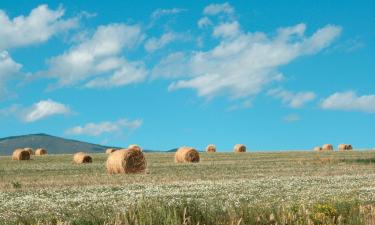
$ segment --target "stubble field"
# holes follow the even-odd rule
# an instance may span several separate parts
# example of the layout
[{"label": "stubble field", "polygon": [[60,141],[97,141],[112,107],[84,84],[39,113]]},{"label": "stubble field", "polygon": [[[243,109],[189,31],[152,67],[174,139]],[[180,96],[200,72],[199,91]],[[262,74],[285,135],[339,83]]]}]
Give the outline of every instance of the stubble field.
[{"label": "stubble field", "polygon": [[58,155],[34,156],[28,161],[12,161],[10,157],[0,157],[0,224],[223,224],[371,224],[375,221],[375,151],[354,151],[325,153],[309,152],[246,153],[201,153],[201,162],[196,164],[176,164],[173,159],[174,153],[145,153],[147,161],[147,173],[130,175],[107,175],[105,166],[106,154],[92,154],[94,163],[83,165],[72,164],[72,155]]}]

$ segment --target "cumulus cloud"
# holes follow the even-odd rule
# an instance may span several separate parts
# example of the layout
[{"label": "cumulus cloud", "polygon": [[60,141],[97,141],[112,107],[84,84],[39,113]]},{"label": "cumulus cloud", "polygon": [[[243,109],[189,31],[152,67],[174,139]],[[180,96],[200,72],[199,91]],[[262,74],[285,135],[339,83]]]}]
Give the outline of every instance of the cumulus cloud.
[{"label": "cumulus cloud", "polygon": [[77,126],[66,130],[66,134],[71,135],[77,135],[98,136],[107,133],[112,133],[121,132],[125,130],[130,131],[136,130],[137,129],[142,125],[143,121],[139,119],[134,120],[130,120],[123,118],[116,121],[106,121],[98,123],[88,123],[82,126]]},{"label": "cumulus cloud", "polygon": [[316,94],[313,92],[296,92],[296,93],[282,89],[273,89],[269,91],[268,90],[268,95],[272,96],[278,99],[281,99],[282,102],[290,107],[295,108],[299,108],[303,106],[304,104],[313,100],[316,98]]},{"label": "cumulus cloud", "polygon": [[93,35],[88,39],[83,41],[63,54],[49,59],[49,69],[46,73],[50,76],[58,79],[58,86],[67,86],[76,85],[83,82],[85,87],[110,87],[123,85],[138,82],[144,79],[145,73],[145,69],[143,64],[139,62],[128,62],[121,54],[124,49],[131,49],[141,41],[143,37],[140,27],[136,25],[114,24],[110,24],[105,26],[99,26]]},{"label": "cumulus cloud", "polygon": [[[218,33],[221,38],[218,45],[207,51],[202,51],[192,52],[190,58],[187,60],[189,69],[185,71],[192,71],[189,75],[189,79],[174,81],[169,87],[170,91],[187,88],[196,90],[199,96],[208,98],[212,98],[219,95],[225,95],[234,98],[241,98],[256,95],[272,82],[282,80],[283,76],[278,70],[278,67],[289,63],[301,56],[315,54],[330,45],[341,32],[341,28],[333,25],[328,25],[318,30],[311,36],[305,36],[305,24],[297,24],[296,26],[280,28],[275,36],[268,36],[263,32],[247,33],[240,30],[231,38],[227,38],[222,35],[227,33],[223,31]],[[213,29],[219,29],[220,24]]]},{"label": "cumulus cloud", "polygon": [[222,38],[234,37],[238,35],[240,31],[240,27],[238,22],[236,21],[229,23],[224,23],[219,25],[214,28],[213,35],[215,37],[224,37]]},{"label": "cumulus cloud", "polygon": [[153,78],[159,77],[170,78],[170,79],[175,78],[179,78],[183,75],[187,76],[192,73],[191,72],[189,67],[190,61],[190,57],[186,54],[182,52],[175,52],[170,54],[161,60],[158,65],[157,65],[152,69],[152,73],[151,73]]},{"label": "cumulus cloud", "polygon": [[7,95],[8,91],[6,85],[7,82],[19,74],[22,67],[22,65],[14,61],[8,53],[7,51],[1,51],[0,49],[0,99]]},{"label": "cumulus cloud", "polygon": [[150,52],[154,52],[156,50],[163,48],[163,47],[179,38],[178,35],[172,32],[168,32],[164,34],[159,38],[152,37],[146,41],[145,46],[146,51]]},{"label": "cumulus cloud", "polygon": [[322,109],[331,110],[356,111],[359,111],[369,113],[375,113],[375,95],[365,95],[359,96],[353,91],[348,91],[346,92],[337,92],[328,97],[322,101],[320,105]]},{"label": "cumulus cloud", "polygon": [[178,8],[172,8],[170,9],[158,9],[154,11],[151,15],[151,18],[156,19],[166,15],[171,15],[178,14],[182,12],[187,11],[186,9]]},{"label": "cumulus cloud", "polygon": [[287,122],[296,122],[300,120],[301,120],[300,116],[296,114],[290,114],[288,115],[287,115],[284,117],[283,118],[284,121]]},{"label": "cumulus cloud", "polygon": [[209,15],[211,16],[221,14],[233,14],[235,11],[233,7],[228,3],[225,3],[221,4],[211,4],[205,7],[203,12],[205,15]]},{"label": "cumulus cloud", "polygon": [[31,11],[29,15],[25,16],[21,15],[14,18],[9,18],[5,11],[0,10],[0,49],[7,49],[15,47],[19,47],[47,41],[51,36],[73,28],[78,26],[78,19],[76,18],[63,19],[64,13],[64,9],[61,7],[55,10],[49,9],[47,5],[40,5]]},{"label": "cumulus cloud", "polygon": [[32,106],[24,111],[22,117],[22,119],[26,122],[33,122],[55,115],[62,114],[66,114],[64,115],[71,113],[71,111],[68,106],[58,102],[56,102],[50,99],[46,100],[43,100],[36,103]]},{"label": "cumulus cloud", "polygon": [[200,28],[204,28],[209,26],[212,25],[212,21],[207,17],[202,17],[198,22],[198,27]]},{"label": "cumulus cloud", "polygon": [[67,115],[72,113],[71,109],[67,106],[61,103],[49,99],[45,100],[42,100],[36,103],[29,107],[24,107],[21,105],[13,105],[8,108],[0,109],[0,116],[14,116],[23,121],[27,123],[35,122],[55,115]]}]

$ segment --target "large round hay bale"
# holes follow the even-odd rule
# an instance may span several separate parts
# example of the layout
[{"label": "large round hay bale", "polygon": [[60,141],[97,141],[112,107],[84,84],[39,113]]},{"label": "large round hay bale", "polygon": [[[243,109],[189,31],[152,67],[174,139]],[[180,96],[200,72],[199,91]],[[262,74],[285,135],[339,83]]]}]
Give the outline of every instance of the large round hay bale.
[{"label": "large round hay bale", "polygon": [[314,151],[322,151],[322,147],[320,146],[316,146],[315,148],[314,146]]},{"label": "large round hay bale", "polygon": [[12,160],[29,160],[30,158],[30,153],[27,151],[23,149],[19,148],[20,149],[15,149],[12,155]]},{"label": "large round hay bale", "polygon": [[200,157],[199,153],[196,149],[189,147],[181,147],[176,151],[175,156],[175,162],[180,163],[197,163],[200,161]]},{"label": "large round hay bale", "polygon": [[119,149],[109,148],[107,149],[106,149],[105,153],[108,154],[110,154],[118,150]]},{"label": "large round hay bale", "polygon": [[24,148],[24,150],[28,151],[30,153],[30,155],[34,155],[34,152],[32,148],[28,147]]},{"label": "large round hay bale", "polygon": [[353,149],[352,145],[348,144],[340,144],[338,147],[339,151],[349,151],[353,150]]},{"label": "large round hay bale", "polygon": [[134,144],[130,144],[132,145],[129,145],[127,149],[132,149],[140,151],[142,151],[142,148],[138,145]]},{"label": "large round hay bale", "polygon": [[242,144],[236,144],[234,147],[234,152],[238,153],[245,152],[246,152],[246,146]]},{"label": "large round hay bale", "polygon": [[73,161],[78,164],[88,163],[92,163],[92,157],[86,153],[82,152],[77,152],[79,153],[75,153],[73,157]]},{"label": "large round hay bale", "polygon": [[106,164],[108,174],[126,173],[124,174],[133,173],[137,173],[144,172],[146,168],[146,160],[143,153],[141,151],[133,149],[121,149],[109,154]]},{"label": "large round hay bale", "polygon": [[207,152],[211,153],[216,152],[216,146],[212,144],[209,144],[206,148],[206,152]]},{"label": "large round hay bale", "polygon": [[331,144],[324,144],[322,148],[322,151],[333,151],[333,145]]},{"label": "large round hay bale", "polygon": [[35,155],[37,156],[46,155],[47,154],[47,150],[43,148],[39,148],[35,150]]}]

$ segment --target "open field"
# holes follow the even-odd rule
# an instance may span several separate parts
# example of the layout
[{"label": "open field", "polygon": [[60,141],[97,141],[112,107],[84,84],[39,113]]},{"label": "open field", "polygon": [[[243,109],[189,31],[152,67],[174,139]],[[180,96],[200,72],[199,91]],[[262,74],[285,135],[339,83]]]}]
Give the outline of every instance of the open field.
[{"label": "open field", "polygon": [[77,165],[72,163],[72,155],[53,155],[34,157],[29,161],[11,161],[10,157],[0,157],[0,224],[103,224],[272,224],[278,222],[278,224],[371,224],[371,216],[375,218],[375,172],[375,151],[354,151],[325,153],[309,152],[258,153],[225,153],[201,154],[201,162],[197,164],[175,164],[172,153],[146,153],[147,169],[146,174],[128,175],[107,175],[105,167],[106,154],[93,154],[93,164]]}]

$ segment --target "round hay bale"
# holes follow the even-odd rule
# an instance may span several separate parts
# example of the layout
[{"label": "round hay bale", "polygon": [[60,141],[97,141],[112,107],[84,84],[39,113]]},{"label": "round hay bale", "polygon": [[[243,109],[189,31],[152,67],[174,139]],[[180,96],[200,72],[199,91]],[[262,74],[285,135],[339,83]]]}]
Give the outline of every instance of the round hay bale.
[{"label": "round hay bale", "polygon": [[200,160],[199,152],[195,149],[190,147],[181,147],[176,151],[175,156],[175,162],[178,163],[198,163]]},{"label": "round hay bale", "polygon": [[12,160],[29,160],[30,158],[30,153],[27,151],[23,149],[19,148],[20,149],[15,149],[12,155]]},{"label": "round hay bale", "polygon": [[207,152],[211,153],[216,152],[216,146],[212,144],[208,145],[206,148],[206,152]]},{"label": "round hay bale", "polygon": [[137,150],[142,152],[142,148],[138,145],[134,144],[130,144],[132,145],[129,145],[127,149],[132,149]]},{"label": "round hay bale", "polygon": [[315,148],[314,146],[314,151],[322,151],[322,147],[320,146],[316,146]]},{"label": "round hay bale", "polygon": [[340,144],[338,147],[339,151],[349,151],[353,150],[353,149],[352,145],[348,144]]},{"label": "round hay bale", "polygon": [[73,157],[73,161],[78,164],[88,163],[92,163],[92,157],[86,153],[82,152],[77,152],[79,153],[75,153]]},{"label": "round hay bale", "polygon": [[35,150],[35,155],[37,156],[46,155],[47,154],[47,150],[43,148],[39,148]]},{"label": "round hay bale", "polygon": [[108,154],[110,154],[118,150],[119,149],[109,148],[107,149],[106,149],[105,153]]},{"label": "round hay bale", "polygon": [[34,152],[32,148],[28,147],[24,148],[24,150],[28,151],[30,153],[30,155],[34,155]]},{"label": "round hay bale", "polygon": [[234,147],[234,152],[239,153],[246,152],[246,146],[242,144],[236,144]]},{"label": "round hay bale", "polygon": [[322,151],[333,151],[333,145],[331,144],[324,144],[322,148]]},{"label": "round hay bale", "polygon": [[145,171],[146,167],[146,160],[143,153],[141,151],[133,149],[121,149],[112,153],[108,156],[106,164],[108,174],[112,174],[123,173],[127,174],[132,173],[140,173]]}]

